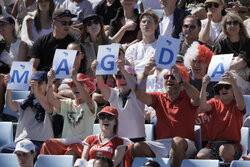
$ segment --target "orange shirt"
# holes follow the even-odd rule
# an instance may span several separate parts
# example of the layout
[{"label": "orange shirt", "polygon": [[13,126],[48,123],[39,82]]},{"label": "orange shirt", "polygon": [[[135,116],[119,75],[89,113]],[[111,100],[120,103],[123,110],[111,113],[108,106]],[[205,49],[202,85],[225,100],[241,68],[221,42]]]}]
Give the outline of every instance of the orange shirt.
[{"label": "orange shirt", "polygon": [[161,139],[172,138],[178,136],[183,138],[187,138],[194,141],[195,139],[194,126],[196,117],[197,107],[196,107],[191,104],[190,98],[184,91],[180,93],[179,97],[172,102],[168,99],[167,94],[168,93],[153,92],[149,94],[152,96],[152,102],[151,106],[155,109],[157,118],[156,133],[156,137],[157,139]]}]

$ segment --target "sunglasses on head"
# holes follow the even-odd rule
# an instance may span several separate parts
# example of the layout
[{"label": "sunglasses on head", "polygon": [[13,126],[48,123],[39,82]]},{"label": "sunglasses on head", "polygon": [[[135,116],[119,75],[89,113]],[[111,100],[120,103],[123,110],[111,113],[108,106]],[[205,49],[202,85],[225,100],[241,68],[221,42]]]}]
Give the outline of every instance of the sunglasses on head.
[{"label": "sunglasses on head", "polygon": [[208,8],[212,8],[213,5],[216,9],[217,8],[219,7],[219,4],[217,3],[207,3],[206,6]]},{"label": "sunglasses on head", "polygon": [[220,93],[218,92],[224,88],[225,90],[229,90],[231,87],[231,85],[225,84],[220,84],[215,87],[214,86],[214,91],[217,95],[218,94]]},{"label": "sunglasses on head", "polygon": [[232,25],[236,26],[240,23],[236,20],[234,21],[228,21],[227,20],[226,25]]},{"label": "sunglasses on head", "polygon": [[99,24],[99,20],[97,19],[92,19],[94,20],[89,20],[84,23],[88,26],[91,26],[93,24]]},{"label": "sunglasses on head", "polygon": [[114,115],[106,114],[101,114],[98,116],[100,120],[105,120],[106,119],[110,121],[111,121],[116,117]]},{"label": "sunglasses on head", "polygon": [[67,26],[65,25],[71,26],[73,23],[73,21],[67,21],[55,20],[59,22],[64,26]]},{"label": "sunglasses on head", "polygon": [[185,29],[191,28],[189,29],[193,30],[197,27],[194,25],[183,24],[185,25],[181,26]]},{"label": "sunglasses on head", "polygon": [[165,80],[170,80],[168,79],[174,80],[175,80],[175,79],[174,75],[170,74],[165,74],[164,77]]}]

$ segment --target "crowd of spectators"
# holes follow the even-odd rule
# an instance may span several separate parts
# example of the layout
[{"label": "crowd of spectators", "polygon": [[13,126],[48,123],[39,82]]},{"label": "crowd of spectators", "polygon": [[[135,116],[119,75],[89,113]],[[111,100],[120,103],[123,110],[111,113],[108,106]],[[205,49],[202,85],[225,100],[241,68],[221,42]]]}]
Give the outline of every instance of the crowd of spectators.
[{"label": "crowd of spectators", "polygon": [[[74,155],[75,167],[90,166],[117,166],[121,163],[127,167],[131,166],[134,157],[170,157],[172,167],[180,167],[184,158],[210,159],[218,159],[225,162],[240,159],[242,151],[240,130],[242,126],[250,127],[250,115],[243,120],[246,110],[243,95],[250,95],[250,1],[239,0],[233,2],[226,0],[100,0],[95,4],[89,0],[17,0],[12,5],[1,0],[0,14],[0,118],[4,121],[18,121],[16,129],[14,142],[0,147],[0,153],[15,153],[21,166],[26,164],[33,165],[35,157],[40,154],[59,155]],[[32,74],[30,84],[30,93],[27,99],[17,100],[12,100],[12,90],[6,90],[11,66],[14,61],[28,61],[33,63]],[[156,67],[154,56],[159,35],[180,39],[181,41],[176,63],[171,69],[167,70]],[[96,75],[98,46],[120,43],[119,56],[116,62],[118,70],[117,75]],[[56,79],[52,64],[56,49],[77,50],[76,58],[70,74],[71,79]],[[210,82],[210,78],[207,74],[208,67],[213,56],[233,53],[230,71],[223,73],[221,82]],[[198,150],[195,146],[194,125],[201,125],[203,149]],[[154,141],[146,141],[145,123],[154,123],[155,132]],[[19,114],[19,120],[3,112],[4,105],[8,106],[11,110]],[[93,125],[99,121],[101,132],[93,136]],[[243,159],[250,160],[250,154]]]}]

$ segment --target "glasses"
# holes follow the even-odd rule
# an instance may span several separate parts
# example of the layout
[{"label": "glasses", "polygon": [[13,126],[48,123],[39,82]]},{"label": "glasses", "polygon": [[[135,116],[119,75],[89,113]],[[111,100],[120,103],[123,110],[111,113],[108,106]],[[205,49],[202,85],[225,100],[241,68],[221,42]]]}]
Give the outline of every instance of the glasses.
[{"label": "glasses", "polygon": [[168,79],[174,80],[175,80],[175,79],[174,75],[166,74],[164,76],[165,81],[166,80],[170,80]]},{"label": "glasses", "polygon": [[240,23],[236,20],[234,21],[228,21],[227,20],[226,25],[232,25],[236,26]]},{"label": "glasses", "polygon": [[71,26],[73,23],[73,21],[67,21],[55,20],[59,22],[64,26],[67,26],[65,25]]},{"label": "glasses", "polygon": [[183,24],[185,25],[181,26],[185,29],[191,28],[189,29],[193,30],[197,27],[194,25]]},{"label": "glasses", "polygon": [[117,79],[121,79],[125,77],[124,76],[119,74],[117,75],[115,75],[116,80]]},{"label": "glasses", "polygon": [[220,7],[219,6],[219,4],[217,3],[207,3],[206,6],[208,8],[212,8],[214,6],[216,8]]},{"label": "glasses", "polygon": [[116,117],[114,115],[106,114],[100,114],[99,117],[100,120],[105,120],[106,119],[110,121],[111,121]]},{"label": "glasses", "polygon": [[218,94],[220,93],[218,92],[224,88],[225,90],[229,90],[231,87],[231,85],[225,84],[220,84],[215,87],[214,88],[215,93]]},{"label": "glasses", "polygon": [[92,24],[97,24],[95,25],[99,24],[99,20],[95,19],[93,20],[89,20],[84,23],[88,26],[92,26]]}]

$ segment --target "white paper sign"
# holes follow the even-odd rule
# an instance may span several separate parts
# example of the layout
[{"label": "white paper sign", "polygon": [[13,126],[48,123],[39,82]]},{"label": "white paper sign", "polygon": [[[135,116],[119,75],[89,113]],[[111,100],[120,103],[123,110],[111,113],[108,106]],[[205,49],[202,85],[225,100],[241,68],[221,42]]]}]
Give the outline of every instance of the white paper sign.
[{"label": "white paper sign", "polygon": [[229,71],[230,69],[230,65],[232,60],[233,54],[223,54],[219,55],[215,55],[213,56],[209,65],[207,74],[210,76],[212,82],[213,81],[222,81],[221,75],[225,72]]},{"label": "white paper sign", "polygon": [[32,62],[28,62],[14,61],[12,64],[10,73],[10,77],[9,81],[7,85],[7,89],[22,90],[28,90],[29,88],[29,83],[31,76],[32,72],[33,64]]},{"label": "white paper sign", "polygon": [[120,45],[118,44],[112,44],[110,45],[99,45],[97,58],[98,64],[96,70],[96,75],[117,74],[117,66],[115,62],[118,58],[119,50]]},{"label": "white paper sign", "polygon": [[70,50],[60,49],[56,49],[53,61],[53,68],[55,72],[56,76],[56,78],[70,78],[70,71],[73,67],[75,59],[77,52],[77,50]]},{"label": "white paper sign", "polygon": [[155,62],[157,66],[157,67],[165,69],[171,69],[172,66],[175,65],[177,56],[179,50],[180,42],[181,42],[179,39],[171,38],[164,36],[160,36],[157,41],[157,45],[155,55]]}]

